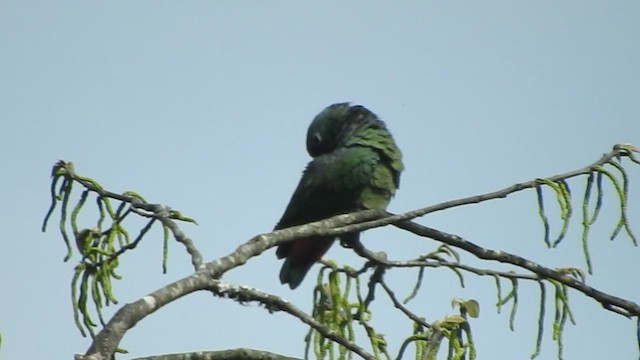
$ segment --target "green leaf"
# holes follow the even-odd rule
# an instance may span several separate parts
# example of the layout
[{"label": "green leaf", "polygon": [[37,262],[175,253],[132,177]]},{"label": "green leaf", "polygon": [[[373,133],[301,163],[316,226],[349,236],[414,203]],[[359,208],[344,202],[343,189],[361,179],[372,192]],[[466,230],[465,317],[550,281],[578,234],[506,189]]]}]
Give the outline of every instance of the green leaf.
[{"label": "green leaf", "polygon": [[479,316],[480,309],[479,307],[479,303],[475,300],[472,299],[465,302],[464,303],[464,309],[466,309],[467,313],[473,318],[478,318]]},{"label": "green leaf", "polygon": [[448,317],[447,315],[443,321],[443,323],[447,324],[451,324],[458,325],[466,322],[465,318],[460,315],[449,315]]}]

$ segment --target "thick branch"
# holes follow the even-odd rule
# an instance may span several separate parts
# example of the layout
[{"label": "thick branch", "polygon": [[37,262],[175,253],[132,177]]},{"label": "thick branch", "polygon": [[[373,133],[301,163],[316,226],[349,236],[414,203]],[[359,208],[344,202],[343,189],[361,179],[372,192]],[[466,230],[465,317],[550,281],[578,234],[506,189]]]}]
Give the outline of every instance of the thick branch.
[{"label": "thick branch", "polygon": [[[201,290],[210,290],[215,283],[214,279],[220,278],[224,273],[247,262],[251,258],[278,244],[300,238],[331,231],[327,226],[341,226],[360,221],[365,221],[384,216],[384,212],[378,211],[365,211],[357,213],[344,215],[326,220],[257,236],[242,245],[231,254],[211,262],[191,275],[166,286],[133,303],[123,306],[96,336],[86,354],[82,359],[87,360],[105,360],[111,358],[124,334],[138,322],[161,307],[190,293]],[[327,334],[328,338],[334,339],[338,335]],[[299,316],[303,322],[309,323]],[[321,334],[323,329],[317,329]],[[286,311],[286,307],[281,309]]]},{"label": "thick branch", "polygon": [[159,355],[133,359],[136,360],[303,360],[299,358],[289,357],[265,351],[245,348],[239,348],[237,349],[233,349],[217,351],[198,352],[175,354]]},{"label": "thick branch", "polygon": [[77,358],[85,360],[103,360],[110,359],[125,333],[134,326],[141,320],[167,304],[184,296],[195,291],[207,289],[212,279],[203,271],[199,271],[188,277],[182,279],[157,290],[141,299],[120,308],[105,327],[99,332],[93,340],[91,347],[87,351],[87,355],[83,357],[79,355]]},{"label": "thick branch", "polygon": [[375,357],[356,344],[342,337],[334,331],[321,324],[301,310],[290,303],[277,296],[262,292],[256,289],[231,284],[215,279],[201,271],[158,290],[133,303],[123,306],[114,316],[100,333],[95,338],[85,357],[78,356],[79,359],[88,360],[109,359],[127,330],[133,327],[139,321],[168,303],[192,292],[200,290],[208,290],[219,296],[226,297],[242,302],[257,301],[270,311],[284,311],[296,317],[316,330],[324,336],[336,342],[367,360],[375,360]]},{"label": "thick branch", "polygon": [[[410,220],[435,212],[465,205],[474,204],[490,200],[505,198],[509,195],[523,190],[535,188],[539,186],[538,180],[532,180],[507,187],[500,190],[483,194],[457,199],[418,209],[401,214],[382,218],[371,221],[358,223],[340,228],[334,228],[335,234],[342,234],[346,232],[362,231],[368,229],[398,223],[399,221]],[[583,168],[571,171],[546,178],[548,180],[553,182],[564,180],[583,175],[587,175],[605,164],[613,162],[617,158],[626,157],[636,163],[640,163],[626,147],[626,145],[616,145],[611,152],[605,154],[597,161]]]}]

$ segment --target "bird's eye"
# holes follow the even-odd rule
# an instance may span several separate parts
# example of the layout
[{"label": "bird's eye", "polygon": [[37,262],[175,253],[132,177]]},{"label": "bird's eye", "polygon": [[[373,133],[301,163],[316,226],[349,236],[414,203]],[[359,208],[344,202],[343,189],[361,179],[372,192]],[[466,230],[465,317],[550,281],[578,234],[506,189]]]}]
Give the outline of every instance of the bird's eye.
[{"label": "bird's eye", "polygon": [[314,157],[318,156],[326,152],[324,146],[322,137],[319,132],[313,132],[308,135],[307,141],[307,149],[310,155]]},{"label": "bird's eye", "polygon": [[320,134],[316,132],[313,136],[312,139],[314,145],[319,146],[321,144],[322,140],[322,138]]}]

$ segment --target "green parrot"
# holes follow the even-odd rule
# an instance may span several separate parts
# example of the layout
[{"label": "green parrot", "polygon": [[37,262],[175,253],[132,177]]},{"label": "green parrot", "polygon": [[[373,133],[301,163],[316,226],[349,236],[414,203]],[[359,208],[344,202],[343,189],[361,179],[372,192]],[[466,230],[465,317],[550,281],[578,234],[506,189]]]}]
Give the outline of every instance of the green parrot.
[{"label": "green parrot", "polygon": [[[308,130],[306,144],[308,153],[313,159],[308,165],[281,219],[275,227],[276,230],[320,220],[341,214],[368,209],[385,209],[399,187],[400,175],[403,169],[402,154],[383,121],[365,107],[358,105],[353,106],[348,103],[338,103],[329,106],[315,117]],[[280,259],[285,258],[280,274],[281,284],[288,284],[291,289],[298,287],[311,267],[326,253],[334,241],[336,237],[309,237],[295,240],[281,245],[277,248],[276,256]],[[359,232],[340,236],[342,243],[348,243],[358,238]]]}]

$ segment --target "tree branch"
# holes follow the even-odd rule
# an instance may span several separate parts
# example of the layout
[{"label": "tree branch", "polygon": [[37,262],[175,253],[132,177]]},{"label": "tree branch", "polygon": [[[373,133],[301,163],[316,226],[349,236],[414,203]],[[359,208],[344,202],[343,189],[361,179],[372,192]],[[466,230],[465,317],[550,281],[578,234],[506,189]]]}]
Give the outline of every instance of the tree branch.
[{"label": "tree branch", "polygon": [[[164,226],[168,227],[172,232],[176,240],[184,245],[187,251],[192,256],[192,263],[195,270],[199,269],[203,262],[203,257],[191,239],[188,238],[179,228],[173,219],[181,219],[180,214],[165,206],[143,202],[140,198],[133,196],[120,194],[108,191],[98,186],[89,179],[76,175],[73,169],[73,166],[66,162],[59,161],[54,168],[54,174],[56,167],[64,168],[66,172],[65,175],[83,185],[88,190],[96,193],[100,196],[117,200],[130,204],[133,211],[140,215],[147,217],[154,217],[160,220]],[[141,212],[141,210],[147,211],[148,213]]]},{"label": "tree branch", "polygon": [[232,349],[217,351],[198,352],[174,354],[159,355],[133,359],[136,360],[301,360],[303,359],[280,355],[266,351],[244,348],[239,348],[237,349]]},{"label": "tree branch", "polygon": [[378,265],[382,265],[386,267],[405,268],[421,268],[425,267],[432,268],[440,268],[444,267],[454,269],[459,269],[481,276],[501,277],[501,278],[539,281],[540,277],[536,275],[526,274],[521,274],[513,272],[498,271],[474,267],[461,263],[457,263],[440,260],[426,259],[419,259],[400,261],[388,260],[384,252],[374,252],[363,246],[359,240],[353,244],[352,249],[360,256]]},{"label": "tree branch", "polygon": [[[283,310],[299,318],[323,334],[367,359],[374,359],[362,349],[324,328],[307,315],[280,298],[245,287],[230,287],[217,280],[226,272],[245,263],[251,258],[274,246],[300,238],[316,236],[333,236],[392,224],[418,235],[431,238],[449,245],[463,249],[482,259],[508,263],[528,270],[543,278],[550,278],[575,289],[602,303],[605,308],[626,316],[640,316],[640,307],[634,303],[599,291],[561,272],[549,269],[519,256],[482,248],[457,236],[419,225],[408,220],[433,212],[494,199],[503,198],[512,193],[539,186],[539,182],[535,180],[514,185],[498,191],[446,202],[398,215],[391,215],[381,211],[371,210],[337,216],[329,219],[259,235],[246,242],[229,255],[202,265],[202,256],[171,219],[172,214],[168,208],[158,205],[143,203],[137,198],[107,192],[86,181],[82,184],[98,194],[131,203],[133,207],[149,211],[171,229],[192,255],[192,262],[197,271],[190,276],[168,285],[131,304],[122,307],[96,336],[84,359],[99,360],[110,359],[126,331],[145,317],[167,304],[194,291],[208,290],[228,295],[247,296],[248,300],[277,305],[269,310]],[[637,162],[626,146],[616,146],[613,151],[605,155],[598,161],[584,168],[548,178],[553,182],[589,173],[618,157],[628,157]]]},{"label": "tree branch", "polygon": [[[432,213],[464,205],[475,204],[486,201],[504,198],[511,194],[528,189],[537,188],[540,184],[539,179],[515,184],[511,186],[493,192],[462,198],[441,203],[396,215],[385,217],[370,221],[357,223],[350,225],[334,229],[336,235],[348,232],[362,231],[368,229],[387,225],[397,223],[401,221],[410,220]],[[635,163],[640,164],[640,161],[635,158],[632,151],[638,151],[630,145],[621,145],[619,144],[614,146],[612,151],[604,155],[597,161],[587,166],[582,168],[546,178],[546,180],[553,182],[572,178],[583,175],[587,175],[604,165],[612,162],[616,159],[624,157],[628,158]],[[330,233],[327,235],[332,235],[335,233]]]},{"label": "tree branch", "polygon": [[601,303],[604,308],[628,317],[636,316],[640,316],[640,306],[633,302],[602,292],[562,272],[550,269],[525,258],[505,252],[482,248],[456,235],[446,233],[409,221],[404,221],[395,225],[417,235],[430,238],[461,249],[469,252],[481,259],[497,261],[514,265],[528,270],[536,274],[542,279],[547,278],[555,280],[576,290],[588,296]]},{"label": "tree branch", "polygon": [[229,284],[215,279],[209,289],[217,295],[234,299],[240,302],[255,301],[261,303],[268,311],[284,311],[296,317],[313,328],[325,337],[330,339],[350,350],[357,354],[364,359],[371,360],[377,360],[374,356],[366,351],[355,343],[341,336],[336,332],[322,324],[289,302],[282,299],[281,297],[266,293],[250,287]]},{"label": "tree branch", "polygon": [[125,333],[134,326],[141,320],[167,304],[193,292],[207,289],[212,279],[203,271],[197,271],[196,273],[168,285],[149,294],[143,298],[129,304],[125,305],[119,309],[105,326],[95,337],[85,356],[76,356],[77,359],[90,360],[106,360],[111,358]]}]

